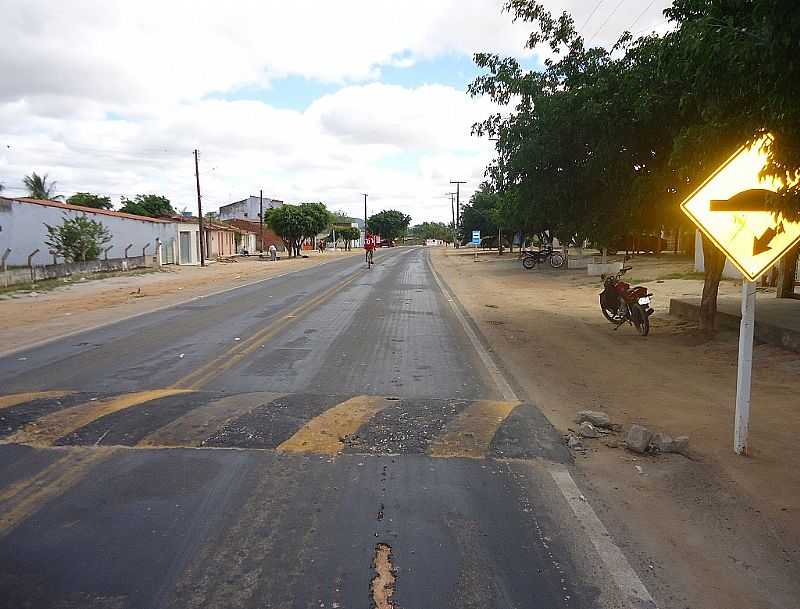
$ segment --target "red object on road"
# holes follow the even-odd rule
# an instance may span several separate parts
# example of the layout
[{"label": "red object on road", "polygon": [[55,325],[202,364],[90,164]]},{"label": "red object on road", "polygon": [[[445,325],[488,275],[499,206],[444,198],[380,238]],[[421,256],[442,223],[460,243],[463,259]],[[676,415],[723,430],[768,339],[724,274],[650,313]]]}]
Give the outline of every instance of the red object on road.
[{"label": "red object on road", "polygon": [[365,239],[364,249],[368,250],[374,250],[376,246],[375,239],[373,235],[367,235]]}]

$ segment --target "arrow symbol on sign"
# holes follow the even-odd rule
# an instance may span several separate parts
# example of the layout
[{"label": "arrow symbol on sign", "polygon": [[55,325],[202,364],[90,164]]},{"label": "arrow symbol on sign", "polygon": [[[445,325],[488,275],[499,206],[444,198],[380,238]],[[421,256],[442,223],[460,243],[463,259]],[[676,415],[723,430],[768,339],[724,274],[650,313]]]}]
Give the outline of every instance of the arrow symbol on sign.
[{"label": "arrow symbol on sign", "polygon": [[767,211],[767,200],[773,193],[771,191],[763,189],[751,189],[740,192],[727,200],[711,200],[709,210],[713,212],[750,212]]},{"label": "arrow symbol on sign", "polygon": [[770,244],[775,237],[785,231],[782,223],[776,228],[768,227],[760,237],[754,237],[753,250],[753,255],[755,256],[765,252],[771,249]]}]

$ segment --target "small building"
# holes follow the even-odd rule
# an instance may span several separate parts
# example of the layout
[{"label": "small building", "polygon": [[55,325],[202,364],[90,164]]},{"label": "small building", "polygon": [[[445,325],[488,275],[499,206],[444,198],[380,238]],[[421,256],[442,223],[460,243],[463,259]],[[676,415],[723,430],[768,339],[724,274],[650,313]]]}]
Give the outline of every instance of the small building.
[{"label": "small building", "polygon": [[261,208],[265,212],[269,209],[282,206],[284,202],[280,200],[264,197],[262,206],[262,201],[259,196],[251,196],[245,199],[221,206],[218,213],[218,217],[220,221],[225,221],[237,219],[244,220],[248,220],[258,222]]},{"label": "small building", "polygon": [[176,226],[170,219],[152,218],[119,212],[72,205],[58,201],[33,199],[25,197],[15,198],[0,198],[0,256],[5,255],[5,263],[8,267],[19,266],[38,266],[64,262],[51,253],[45,242],[48,237],[47,226],[60,226],[64,220],[83,216],[102,223],[109,231],[112,237],[101,258],[124,258],[136,256],[155,256],[157,242],[163,248],[175,248]]},{"label": "small building", "polygon": [[254,239],[254,244],[252,249],[248,249],[249,252],[256,252],[267,251],[270,245],[274,245],[278,251],[285,251],[285,247],[281,238],[273,231],[268,227],[257,220],[254,221],[241,219],[224,220],[225,224],[253,233]]}]

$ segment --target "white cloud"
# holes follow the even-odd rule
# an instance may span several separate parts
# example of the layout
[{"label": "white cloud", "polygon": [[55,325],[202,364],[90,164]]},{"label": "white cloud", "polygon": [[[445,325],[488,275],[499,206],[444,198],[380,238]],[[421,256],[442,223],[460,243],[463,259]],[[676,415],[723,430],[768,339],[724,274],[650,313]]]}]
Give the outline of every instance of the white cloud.
[{"label": "white cloud", "polygon": [[[0,32],[0,181],[18,194],[22,176],[36,169],[59,181],[61,193],[88,190],[119,196],[151,191],[166,194],[180,206],[194,207],[193,148],[201,149],[201,176],[207,210],[257,191],[286,200],[320,199],[356,214],[361,208],[359,192],[370,191],[370,208],[398,206],[420,220],[449,218],[449,201],[440,198],[453,178],[467,179],[465,199],[478,184],[492,151],[491,143],[470,137],[470,126],[494,109],[484,100],[471,100],[460,90],[436,84],[411,88],[378,83],[383,66],[412,70],[422,60],[483,50],[519,55],[530,28],[499,12],[502,0],[410,0],[401,4],[388,0],[293,1],[257,0],[215,1],[129,0],[4,0]],[[248,86],[266,86],[287,75],[342,85],[338,91],[315,100],[305,111],[281,110],[259,101],[225,101],[218,94]],[[617,1],[605,0],[585,29],[591,32],[607,20],[596,42],[612,39],[641,13],[640,0],[624,0],[616,12]],[[547,3],[554,12],[574,8],[580,26],[595,3],[575,0],[553,0]],[[659,0],[637,25],[643,28],[659,20]]]}]

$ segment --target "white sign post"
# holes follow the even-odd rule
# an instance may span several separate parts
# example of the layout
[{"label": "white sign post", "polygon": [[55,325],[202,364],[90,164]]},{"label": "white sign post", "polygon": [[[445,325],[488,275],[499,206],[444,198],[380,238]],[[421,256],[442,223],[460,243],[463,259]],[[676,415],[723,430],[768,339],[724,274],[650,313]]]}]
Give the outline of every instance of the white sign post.
[{"label": "white sign post", "polygon": [[734,431],[734,451],[742,456],[748,453],[748,436],[756,297],[756,280],[800,241],[800,224],[770,210],[768,206],[769,197],[784,185],[778,178],[763,176],[762,171],[768,162],[767,147],[773,139],[767,134],[748,147],[741,147],[707,179],[681,204],[681,208],[711,242],[727,256],[743,275],[740,334],[739,341],[736,404]]},{"label": "white sign post", "polygon": [[742,286],[741,317],[738,357],[737,385],[734,437],[734,449],[737,454],[744,455],[748,454],[748,432],[750,411],[753,344],[756,300],[756,282],[744,280]]}]

